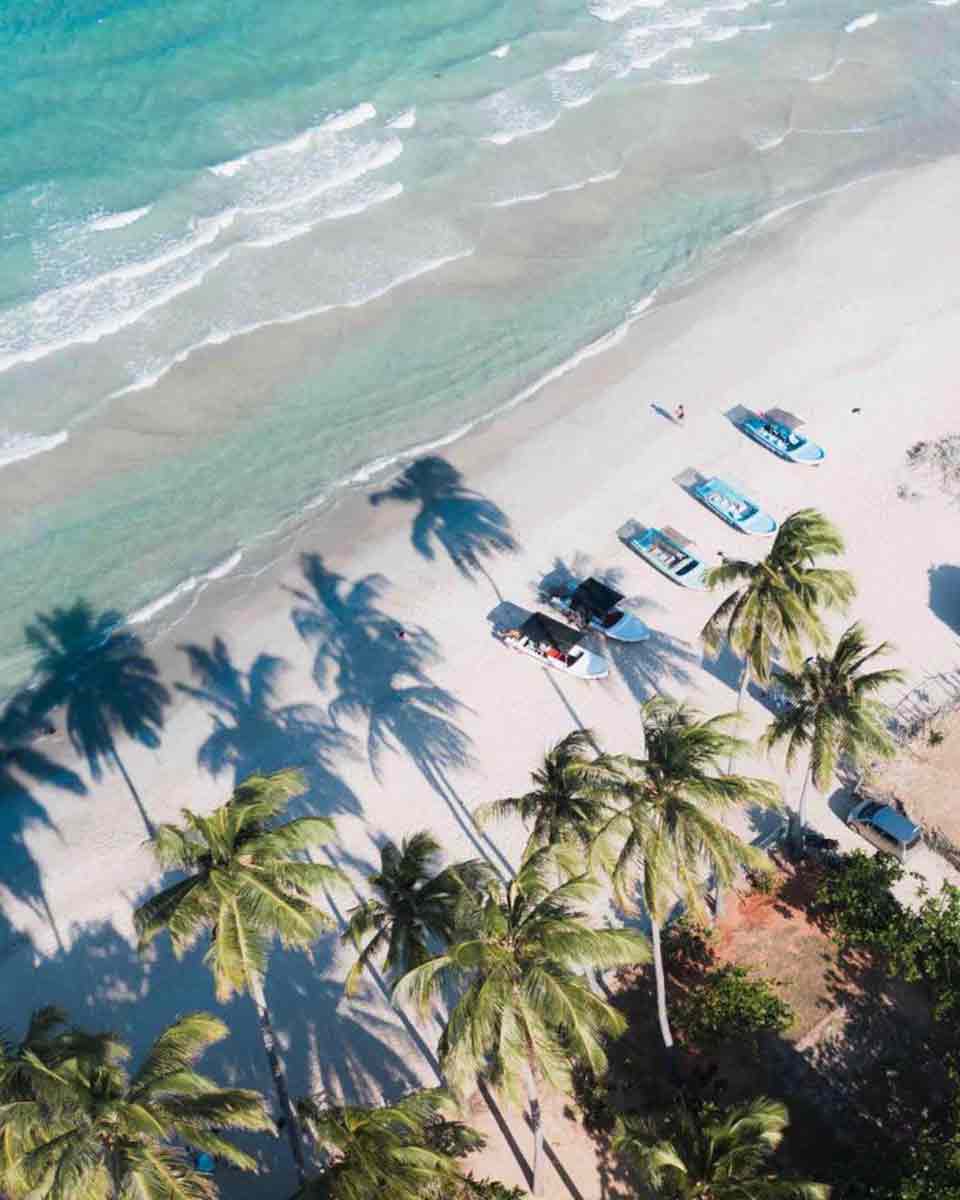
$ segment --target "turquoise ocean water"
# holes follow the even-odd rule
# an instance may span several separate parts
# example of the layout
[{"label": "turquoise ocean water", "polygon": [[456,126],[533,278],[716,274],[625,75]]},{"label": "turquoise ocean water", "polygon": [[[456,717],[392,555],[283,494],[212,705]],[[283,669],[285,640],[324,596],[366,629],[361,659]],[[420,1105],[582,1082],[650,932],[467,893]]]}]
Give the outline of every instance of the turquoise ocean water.
[{"label": "turquoise ocean water", "polygon": [[534,391],[539,383],[625,335],[659,290],[712,260],[726,237],[770,211],[851,179],[955,150],[960,122],[960,5],[953,0],[723,0],[703,5],[654,0],[333,0],[229,0],[0,0],[0,544],[4,565],[0,618],[0,686],[29,673],[21,630],[34,613],[82,596],[133,615],[154,633],[214,578],[265,560],[273,534],[342,483]]}]

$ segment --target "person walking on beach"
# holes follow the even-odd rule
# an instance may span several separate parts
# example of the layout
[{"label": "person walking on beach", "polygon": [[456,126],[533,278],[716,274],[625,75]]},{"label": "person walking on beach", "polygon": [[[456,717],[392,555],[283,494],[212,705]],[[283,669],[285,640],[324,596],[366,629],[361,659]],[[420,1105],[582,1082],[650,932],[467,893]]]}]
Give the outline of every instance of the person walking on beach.
[{"label": "person walking on beach", "polygon": [[684,406],[682,404],[678,404],[674,414],[676,422],[682,426],[684,422],[685,414]]}]

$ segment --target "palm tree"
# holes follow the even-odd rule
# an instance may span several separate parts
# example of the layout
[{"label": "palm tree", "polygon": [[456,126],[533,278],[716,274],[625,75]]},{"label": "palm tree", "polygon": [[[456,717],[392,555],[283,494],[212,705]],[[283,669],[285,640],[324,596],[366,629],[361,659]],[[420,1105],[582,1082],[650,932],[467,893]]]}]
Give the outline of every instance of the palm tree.
[{"label": "palm tree", "polygon": [[250,994],[258,1015],[262,1039],[298,1173],[304,1179],[304,1160],[302,1142],[264,993],[264,981],[270,945],[277,936],[285,947],[308,948],[332,922],[309,898],[313,890],[343,881],[340,870],[303,859],[309,848],[327,841],[335,829],[326,818],[304,817],[281,824],[274,823],[291,799],[306,790],[301,774],[293,769],[252,776],[235,789],[230,800],[205,817],[182,809],[183,827],[163,824],[151,845],[162,868],[186,872],[186,876],[146,901],[135,912],[134,919],[142,950],[162,931],[169,931],[175,954],[180,957],[208,930],[211,936],[205,960],[214,974],[217,999],[225,1003],[236,991]]},{"label": "palm tree", "polygon": [[30,1074],[29,1097],[0,1105],[6,1147],[14,1153],[3,1183],[18,1200],[211,1200],[217,1195],[215,1185],[195,1168],[184,1151],[171,1143],[175,1138],[243,1169],[256,1170],[256,1161],[233,1145],[220,1131],[225,1128],[265,1132],[274,1128],[257,1091],[222,1087],[195,1069],[196,1061],[209,1046],[227,1037],[227,1027],[211,1014],[197,1013],[183,1017],[159,1035],[136,1074],[130,1075],[124,1064],[130,1049],[112,1038],[103,1042],[109,1053],[42,1056],[29,1049],[22,1056]]},{"label": "palm tree", "polygon": [[545,754],[543,764],[532,773],[533,789],[521,796],[492,801],[480,805],[475,812],[475,819],[481,827],[491,820],[517,816],[531,828],[529,848],[558,847],[588,851],[597,829],[609,812],[610,770],[596,753],[594,736],[589,730],[577,729],[567,734]]},{"label": "palm tree", "polygon": [[411,998],[424,1012],[449,978],[462,980],[463,990],[449,1017],[440,1045],[441,1065],[451,1089],[462,1096],[482,1074],[516,1103],[525,1090],[534,1137],[531,1189],[538,1196],[543,1135],[540,1104],[541,1081],[568,1092],[572,1061],[583,1061],[599,1074],[607,1066],[602,1038],[623,1032],[625,1019],[590,989],[585,970],[646,961],[650,952],[643,936],[627,929],[594,929],[581,907],[597,893],[597,883],[584,874],[552,886],[553,865],[548,849],[530,854],[514,879],[491,889],[478,907],[467,910],[450,946],[403,976],[394,990],[397,999]]},{"label": "palm tree", "polygon": [[888,707],[874,697],[886,687],[904,681],[903,671],[893,668],[864,672],[864,667],[872,660],[894,649],[887,641],[868,649],[865,631],[861,623],[854,623],[842,634],[831,656],[818,654],[808,659],[799,671],[784,674],[779,681],[788,699],[788,706],[773,718],[761,741],[768,751],[786,740],[786,765],[790,769],[801,752],[809,748],[808,763],[801,792],[796,823],[796,841],[802,847],[806,823],[806,792],[809,781],[820,791],[827,787],[841,756],[856,766],[872,757],[891,758],[897,748],[887,729]]},{"label": "palm tree", "polygon": [[650,923],[659,1021],[665,1048],[674,1046],[668,1019],[660,931],[677,896],[694,916],[704,914],[703,878],[711,872],[720,887],[730,885],[739,866],[762,867],[766,857],[726,828],[719,819],[735,808],[753,804],[768,808],[779,805],[779,791],[771,781],[722,772],[720,762],[743,751],[747,744],[724,729],[739,718],[734,713],[703,720],[687,706],[655,697],[641,707],[645,747],[643,759],[620,755],[610,761],[622,771],[621,795],[626,805],[606,822],[595,843],[597,856],[610,875],[618,903],[630,910],[636,885],[641,883],[643,900]]},{"label": "palm tree", "polygon": [[170,693],[158,679],[156,666],[146,653],[141,637],[124,626],[124,617],[117,611],[105,611],[97,615],[86,601],[79,600],[69,609],[55,608],[50,615],[40,614],[24,633],[35,654],[41,682],[34,695],[34,711],[46,713],[61,706],[65,707],[67,732],[75,752],[84,757],[95,780],[101,778],[103,763],[117,768],[123,776],[149,836],[155,831],[139,794],[117,750],[114,731],[119,728],[132,739],[150,747],[158,747]]},{"label": "palm tree", "polygon": [[436,871],[436,862],[442,848],[429,832],[421,831],[403,840],[399,848],[390,840],[380,850],[381,870],[366,877],[376,895],[363,901],[350,911],[348,924],[340,939],[352,944],[359,954],[347,977],[345,985],[348,995],[355,991],[364,967],[383,953],[388,971],[395,979],[426,961],[430,955],[429,939],[446,945],[453,936],[459,907],[470,897],[476,897],[484,891],[493,877],[491,867],[480,859],[470,860]]},{"label": "palm tree", "polygon": [[659,1124],[636,1118],[625,1118],[614,1137],[614,1149],[636,1167],[647,1190],[659,1200],[746,1200],[826,1200],[830,1189],[819,1183],[781,1178],[771,1168],[770,1160],[780,1144],[789,1118],[784,1104],[763,1097],[723,1110],[708,1105],[697,1111],[681,1103]]},{"label": "palm tree", "polygon": [[[455,1162],[456,1144],[439,1149],[437,1132],[452,1127],[440,1117],[446,1098],[440,1090],[415,1092],[385,1106],[325,1106],[313,1097],[298,1101],[297,1107],[305,1129],[328,1156],[328,1165],[323,1174],[307,1182],[296,1200],[422,1200],[426,1195],[440,1195],[443,1184],[462,1178]],[[464,1142],[466,1148],[481,1144],[479,1136],[461,1126],[454,1126],[458,1140]]]},{"label": "palm tree", "polygon": [[717,653],[724,642],[745,661],[740,682],[740,704],[751,675],[762,684],[768,682],[772,659],[776,651],[782,651],[793,665],[799,660],[802,645],[822,646],[826,636],[820,613],[820,609],[845,609],[855,593],[855,585],[848,571],[817,566],[818,559],[843,553],[844,540],[827,518],[814,509],[802,509],[790,515],[782,524],[767,556],[758,563],[728,558],[707,573],[707,583],[712,589],[735,585],[704,626],[701,636],[710,653]]}]

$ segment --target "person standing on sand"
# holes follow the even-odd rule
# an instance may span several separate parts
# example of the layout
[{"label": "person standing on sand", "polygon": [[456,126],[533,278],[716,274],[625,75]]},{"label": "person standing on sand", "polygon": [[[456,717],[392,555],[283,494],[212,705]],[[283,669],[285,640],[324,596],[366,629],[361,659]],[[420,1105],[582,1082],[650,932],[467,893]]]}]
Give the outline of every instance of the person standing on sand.
[{"label": "person standing on sand", "polygon": [[683,426],[685,415],[684,405],[679,404],[675,410],[674,416],[677,423]]}]

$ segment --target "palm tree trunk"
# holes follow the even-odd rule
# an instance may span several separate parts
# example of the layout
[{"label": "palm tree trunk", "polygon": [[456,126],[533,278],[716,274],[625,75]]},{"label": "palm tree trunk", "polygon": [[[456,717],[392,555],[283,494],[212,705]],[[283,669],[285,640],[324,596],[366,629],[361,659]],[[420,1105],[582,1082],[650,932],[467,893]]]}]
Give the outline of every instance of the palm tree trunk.
[{"label": "palm tree trunk", "polygon": [[806,826],[806,793],[811,774],[811,766],[809,763],[804,777],[799,800],[793,841],[795,849],[802,851],[804,847]]},{"label": "palm tree trunk", "polygon": [[299,1122],[290,1098],[285,1074],[278,1050],[276,1036],[273,1029],[266,1003],[261,980],[256,977],[248,976],[248,989],[256,1009],[263,1043],[278,1100],[280,1114],[284,1121],[299,1181],[302,1186],[306,1178],[305,1159]]},{"label": "palm tree trunk", "polygon": [[156,830],[142,802],[138,792],[115,747],[111,744],[110,751],[114,762],[124,779],[133,798],[150,839],[154,838]]},{"label": "palm tree trunk", "polygon": [[541,1107],[534,1064],[532,1060],[528,1063],[527,1082],[527,1090],[530,1119],[534,1140],[533,1154],[531,1170],[531,1194],[538,1197],[541,1193],[540,1186],[540,1170],[543,1148],[543,1132]]},{"label": "palm tree trunk", "polygon": [[664,972],[659,923],[651,915],[651,940],[652,944],[658,1015],[661,1033],[666,1051],[672,1051],[674,1043],[668,1017],[667,1009]]}]

